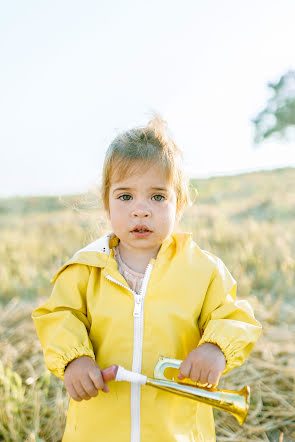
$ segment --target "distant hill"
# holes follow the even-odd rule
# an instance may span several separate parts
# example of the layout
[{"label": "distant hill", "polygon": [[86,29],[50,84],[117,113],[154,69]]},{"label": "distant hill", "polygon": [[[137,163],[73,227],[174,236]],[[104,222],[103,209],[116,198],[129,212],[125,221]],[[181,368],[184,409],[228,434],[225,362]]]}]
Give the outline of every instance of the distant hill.
[{"label": "distant hill", "polygon": [[191,181],[193,186],[197,187],[199,193],[199,197],[196,203],[215,206],[217,205],[226,212],[230,211],[232,221],[241,221],[249,218],[253,218],[258,221],[266,220],[269,221],[286,221],[291,219],[295,219],[295,168],[283,168],[270,171],[261,171],[231,176],[216,177],[205,179],[195,179]]},{"label": "distant hill", "polygon": [[[248,206],[240,212],[234,215],[234,219],[241,220],[249,217],[253,217],[257,220],[289,219],[295,216],[295,168],[283,168],[270,171],[262,171],[254,172],[232,176],[215,177],[203,179],[192,179],[191,183],[193,187],[197,188],[199,195],[194,204],[202,204],[216,206],[217,204],[226,209],[230,205],[240,205],[243,200],[243,206]],[[4,198],[0,198],[0,215],[26,215],[38,213],[61,211],[67,208],[72,207],[77,205],[77,201],[84,198],[84,195],[68,195],[64,196],[39,196]],[[89,201],[89,193],[84,199]],[[97,197],[93,196],[92,201]]]}]

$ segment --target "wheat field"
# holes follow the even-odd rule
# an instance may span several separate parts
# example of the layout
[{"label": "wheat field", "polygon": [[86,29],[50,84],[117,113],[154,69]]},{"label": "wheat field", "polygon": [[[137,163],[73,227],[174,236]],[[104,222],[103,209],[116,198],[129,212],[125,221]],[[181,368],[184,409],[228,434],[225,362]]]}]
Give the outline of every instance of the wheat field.
[{"label": "wheat field", "polygon": [[[251,405],[245,424],[240,426],[230,414],[215,410],[217,441],[295,441],[295,181],[295,169],[287,168],[264,172],[258,172],[229,177],[222,177],[199,180],[192,180],[191,184],[198,189],[199,195],[192,207],[185,212],[178,230],[192,232],[195,240],[201,248],[212,252],[222,259],[238,282],[238,297],[248,299],[254,309],[256,316],[263,326],[263,333],[254,350],[245,364],[222,378],[219,388],[238,389],[247,384],[251,386]],[[62,383],[47,370],[43,361],[42,352],[30,315],[33,309],[48,297],[51,290],[50,279],[60,265],[81,247],[110,230],[95,193],[91,192],[84,197],[42,197],[0,199],[0,335],[1,339],[0,356],[0,440],[9,442],[36,441],[56,442],[61,441],[69,398]]]}]

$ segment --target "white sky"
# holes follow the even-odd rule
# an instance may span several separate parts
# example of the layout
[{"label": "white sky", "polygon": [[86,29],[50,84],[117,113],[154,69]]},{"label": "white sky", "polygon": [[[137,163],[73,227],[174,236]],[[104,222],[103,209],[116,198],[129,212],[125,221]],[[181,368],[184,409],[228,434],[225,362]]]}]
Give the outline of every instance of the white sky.
[{"label": "white sky", "polygon": [[295,69],[294,49],[295,35],[295,0],[249,0],[245,2],[230,0],[148,0],[87,0],[83,1],[69,0],[2,0],[0,4],[0,196],[84,192],[96,182],[100,172],[105,152],[110,142],[118,132],[147,122],[151,111],[156,110],[167,120],[173,135],[184,153],[190,176],[195,177],[238,173],[244,171],[290,166],[295,167],[295,146],[272,141],[254,149],[251,119],[262,109],[269,95],[266,83],[276,80],[289,69]]}]

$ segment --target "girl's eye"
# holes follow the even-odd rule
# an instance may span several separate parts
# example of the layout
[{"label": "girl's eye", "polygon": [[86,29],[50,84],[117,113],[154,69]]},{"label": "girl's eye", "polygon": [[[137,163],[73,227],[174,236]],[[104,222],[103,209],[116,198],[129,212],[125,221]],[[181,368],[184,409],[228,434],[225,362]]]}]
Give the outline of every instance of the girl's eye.
[{"label": "girl's eye", "polygon": [[131,195],[125,194],[122,195],[118,198],[124,201],[128,201],[132,198]]},{"label": "girl's eye", "polygon": [[161,201],[165,199],[166,198],[162,195],[155,195],[151,198],[154,199],[156,201]]}]

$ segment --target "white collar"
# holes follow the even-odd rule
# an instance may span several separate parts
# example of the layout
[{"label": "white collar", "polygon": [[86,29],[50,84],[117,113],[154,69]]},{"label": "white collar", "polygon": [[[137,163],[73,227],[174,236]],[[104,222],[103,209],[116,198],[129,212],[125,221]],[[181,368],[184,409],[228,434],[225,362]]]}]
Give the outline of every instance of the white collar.
[{"label": "white collar", "polygon": [[95,252],[104,253],[108,255],[110,254],[110,251],[109,242],[111,238],[115,237],[115,233],[110,233],[94,241],[83,248],[77,251],[74,256],[81,253],[82,252]]}]

